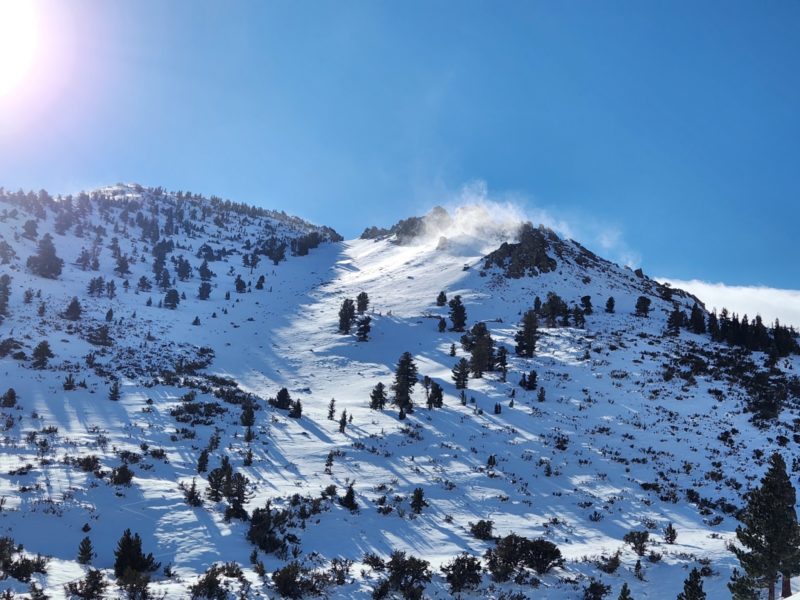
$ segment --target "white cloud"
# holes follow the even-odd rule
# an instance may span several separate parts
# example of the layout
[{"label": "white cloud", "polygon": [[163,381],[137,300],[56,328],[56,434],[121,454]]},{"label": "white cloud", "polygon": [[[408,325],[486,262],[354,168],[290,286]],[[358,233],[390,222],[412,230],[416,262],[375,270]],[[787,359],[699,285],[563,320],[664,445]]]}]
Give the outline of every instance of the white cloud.
[{"label": "white cloud", "polygon": [[765,322],[771,322],[778,318],[782,323],[796,327],[800,327],[800,290],[779,289],[760,286],[731,286],[720,283],[713,283],[697,280],[677,280],[665,278],[658,278],[660,282],[668,283],[674,287],[683,289],[693,294],[703,301],[709,310],[715,308],[719,310],[725,307],[731,312],[735,312],[741,316],[746,314],[751,318],[759,313]]}]

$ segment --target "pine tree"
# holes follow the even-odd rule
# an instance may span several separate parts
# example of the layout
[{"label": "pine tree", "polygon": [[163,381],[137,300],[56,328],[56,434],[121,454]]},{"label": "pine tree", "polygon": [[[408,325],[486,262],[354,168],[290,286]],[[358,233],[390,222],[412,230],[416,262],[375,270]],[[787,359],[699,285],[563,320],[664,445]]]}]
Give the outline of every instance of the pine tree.
[{"label": "pine tree", "polygon": [[121,392],[120,385],[118,380],[114,380],[109,390],[108,398],[112,401],[118,401],[121,396]]},{"label": "pine tree", "polygon": [[96,555],[93,548],[90,538],[88,536],[83,538],[79,545],[77,560],[80,564],[91,564],[91,562]]},{"label": "pine tree", "polygon": [[346,429],[347,423],[347,411],[343,409],[339,422],[339,431],[340,433],[344,433]]},{"label": "pine tree", "polygon": [[624,582],[617,600],[633,600],[627,583]]},{"label": "pine tree", "polygon": [[200,278],[203,282],[208,282],[215,275],[210,269],[208,265],[208,261],[204,259],[201,265],[198,270]]},{"label": "pine tree", "polygon": [[648,317],[650,309],[651,304],[651,300],[645,296],[639,296],[636,303],[635,308],[635,315],[643,317]]},{"label": "pine tree", "polygon": [[129,261],[127,256],[120,254],[116,258],[116,265],[114,269],[115,272],[122,276],[130,274]]},{"label": "pine tree", "polygon": [[328,413],[327,418],[332,421],[335,420],[335,402],[336,404],[335,398],[331,398],[331,399],[328,406]]},{"label": "pine tree", "polygon": [[689,319],[689,327],[691,331],[697,334],[702,334],[706,333],[706,326],[703,312],[695,302],[692,307]]},{"label": "pine tree", "polygon": [[439,317],[438,320],[437,328],[439,333],[442,333],[446,331],[447,326],[446,321],[443,317]]},{"label": "pine tree", "polygon": [[340,505],[354,512],[358,510],[358,505],[355,498],[354,485],[352,481],[347,487],[345,494],[339,499]]},{"label": "pine tree", "polygon": [[155,571],[161,565],[154,560],[152,553],[144,554],[142,550],[142,542],[139,534],[132,534],[130,529],[126,529],[118,542],[117,548],[114,553],[115,557],[114,570],[115,576],[118,578],[122,577],[129,569],[134,572],[139,573],[145,573]]},{"label": "pine tree", "polygon": [[501,372],[501,381],[505,382],[507,378],[508,368],[508,364],[507,351],[505,346],[500,346],[497,352],[496,357],[496,366],[497,370]]},{"label": "pine tree", "polygon": [[32,366],[36,369],[44,369],[48,364],[50,358],[55,358],[48,342],[46,340],[41,342],[33,349],[33,359]]},{"label": "pine tree", "polygon": [[466,389],[468,384],[468,380],[470,368],[469,363],[465,358],[461,358],[456,364],[453,369],[452,374],[456,389]]},{"label": "pine tree", "polygon": [[207,281],[203,281],[200,285],[198,291],[198,298],[201,300],[206,300],[210,297],[211,289],[211,285]]},{"label": "pine tree", "polygon": [[349,334],[355,319],[355,306],[352,299],[345,299],[342,303],[339,313],[339,326],[338,331],[342,334]]},{"label": "pine tree", "polygon": [[369,298],[367,293],[362,291],[356,297],[356,309],[359,314],[363,314],[367,311],[369,304]]},{"label": "pine tree", "polygon": [[516,341],[515,351],[517,355],[525,357],[530,357],[534,356],[538,334],[538,319],[534,310],[529,310],[524,313],[518,332],[515,335],[515,343]]},{"label": "pine tree", "polygon": [[697,568],[693,568],[688,577],[684,582],[684,587],[682,592],[677,595],[677,600],[706,600],[707,596],[703,590],[703,586],[700,573]]},{"label": "pine tree", "polygon": [[774,600],[775,595],[774,586],[778,574],[782,574],[784,590],[790,589],[790,577],[800,573],[800,531],[795,510],[796,494],[786,472],[786,465],[780,454],[776,452],[771,456],[768,471],[762,479],[760,487],[753,490],[748,494],[746,506],[740,517],[741,524],[736,530],[737,539],[744,548],[733,546],[732,550],[739,560],[747,576],[757,587],[767,587],[770,600]]},{"label": "pine tree", "polygon": [[395,372],[395,379],[392,388],[394,392],[394,403],[406,412],[413,412],[412,394],[414,385],[418,382],[418,374],[416,365],[410,352],[404,352],[398,361]]},{"label": "pine tree", "polygon": [[466,310],[461,300],[461,295],[457,295],[449,301],[450,314],[450,318],[452,325],[451,330],[457,332],[463,332],[466,325],[467,317]]},{"label": "pine tree", "polygon": [[440,292],[437,297],[436,301],[436,305],[440,307],[444,307],[447,303],[447,299],[446,295],[444,291],[440,291]]},{"label": "pine tree", "polygon": [[180,301],[180,297],[178,291],[174,288],[168,290],[165,295],[163,303],[163,307],[170,309],[176,309]]},{"label": "pine tree", "polygon": [[61,273],[64,261],[58,257],[50,234],[45,234],[39,241],[37,249],[37,254],[28,258],[27,262],[27,266],[31,271],[37,275],[45,278],[54,279],[58,278]]},{"label": "pine tree", "polygon": [[428,398],[428,404],[429,408],[441,408],[443,405],[443,388],[435,381],[431,383],[431,389],[430,394]]},{"label": "pine tree", "polygon": [[80,319],[82,312],[82,308],[80,303],[77,297],[73,297],[70,303],[63,314],[64,318],[69,320],[76,321]]},{"label": "pine tree", "polygon": [[615,300],[613,297],[609,297],[607,300],[605,307],[605,312],[608,313],[614,313],[615,309]]},{"label": "pine tree", "polygon": [[288,416],[291,418],[299,419],[302,415],[302,405],[300,399],[296,399],[292,404],[289,411]]},{"label": "pine tree", "polygon": [[363,316],[357,320],[356,336],[357,340],[361,342],[366,342],[369,338],[369,334],[371,330],[371,320],[372,320],[370,316]]},{"label": "pine tree", "polygon": [[370,408],[374,410],[383,410],[387,399],[387,396],[384,384],[379,381],[373,389],[370,395]]},{"label": "pine tree", "polygon": [[416,514],[421,514],[422,508],[428,506],[428,504],[424,498],[424,492],[422,488],[419,487],[414,489],[412,496],[411,505],[412,510]]}]

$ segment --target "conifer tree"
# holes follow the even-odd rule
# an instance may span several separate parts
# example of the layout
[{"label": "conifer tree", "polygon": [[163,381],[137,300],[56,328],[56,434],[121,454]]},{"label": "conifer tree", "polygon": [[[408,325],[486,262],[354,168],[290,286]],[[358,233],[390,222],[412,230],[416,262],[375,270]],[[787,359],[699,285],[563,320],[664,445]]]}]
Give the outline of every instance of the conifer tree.
[{"label": "conifer tree", "polygon": [[443,388],[436,382],[434,380],[431,384],[431,389],[430,394],[428,398],[428,404],[429,408],[441,408],[443,405]]},{"label": "conifer tree", "polygon": [[358,341],[363,342],[368,341],[371,328],[371,320],[372,320],[370,316],[363,316],[358,319],[357,323],[356,332],[356,337]]},{"label": "conifer tree", "polygon": [[383,410],[387,399],[387,396],[384,384],[379,381],[373,389],[370,395],[370,408],[374,410]]},{"label": "conifer tree", "polygon": [[81,319],[82,309],[80,302],[77,297],[73,297],[70,303],[63,314],[63,318],[74,321]]},{"label": "conifer tree", "polygon": [[438,320],[437,328],[439,333],[442,333],[446,331],[446,327],[447,327],[446,321],[443,317],[439,317]]},{"label": "conifer tree", "polygon": [[207,300],[210,296],[211,290],[211,286],[209,282],[203,281],[200,285],[198,291],[198,298],[201,300]]},{"label": "conifer tree", "polygon": [[362,291],[356,297],[356,309],[359,314],[363,314],[367,311],[369,304],[369,298],[367,293]]},{"label": "conifer tree", "polygon": [[340,433],[344,433],[346,429],[347,423],[347,411],[343,409],[339,422],[339,431]]},{"label": "conifer tree", "polygon": [[163,303],[163,307],[170,309],[176,309],[180,301],[180,297],[178,291],[174,288],[168,290],[165,295]]},{"label": "conifer tree", "polygon": [[677,600],[706,600],[707,597],[704,591],[700,573],[697,568],[693,568],[688,577],[684,582],[684,587],[682,592],[677,595]]},{"label": "conifer tree", "polygon": [[627,583],[625,582],[622,587],[619,595],[617,600],[633,600]]},{"label": "conifer tree", "polygon": [[109,394],[108,396],[109,400],[113,401],[117,401],[120,399],[121,395],[120,385],[118,380],[114,380],[109,390]]},{"label": "conifer tree", "polygon": [[456,389],[466,389],[468,384],[468,380],[470,368],[469,363],[465,358],[461,358],[456,364],[453,369],[452,374]]},{"label": "conifer tree", "polygon": [[33,359],[32,366],[36,369],[44,369],[48,364],[50,358],[54,358],[54,355],[50,347],[49,342],[43,340],[33,349]]},{"label": "conifer tree", "polygon": [[138,533],[132,534],[130,529],[126,529],[118,542],[117,548],[114,552],[115,559],[114,568],[115,577],[121,578],[128,570],[138,573],[146,573],[154,571],[161,565],[154,560],[152,553],[144,554],[142,550],[142,542]]},{"label": "conifer tree", "polygon": [[650,309],[651,304],[651,300],[645,296],[639,296],[636,303],[635,308],[635,315],[643,317],[648,317]]},{"label": "conifer tree", "polygon": [[605,307],[605,312],[608,313],[614,313],[615,309],[615,300],[613,297],[609,297],[607,300]]},{"label": "conifer tree", "polygon": [[342,334],[349,334],[355,319],[355,306],[352,299],[345,299],[342,303],[339,313],[339,324],[338,331]]},{"label": "conifer tree", "polygon": [[450,330],[457,332],[463,332],[466,325],[467,317],[466,309],[462,303],[460,295],[457,295],[449,301],[450,314],[450,318],[452,325]]},{"label": "conifer tree", "polygon": [[37,249],[37,254],[28,258],[27,262],[27,266],[31,271],[37,275],[45,278],[54,279],[58,278],[61,273],[64,261],[58,257],[50,233],[43,235],[39,241]]},{"label": "conifer tree", "polygon": [[328,406],[328,411],[327,418],[332,421],[335,420],[335,402],[336,404],[335,398],[331,398],[331,399]]},{"label": "conifer tree", "polygon": [[501,373],[501,381],[505,382],[507,377],[508,369],[508,365],[507,350],[505,346],[500,346],[497,352],[496,357],[496,366],[497,370]]},{"label": "conifer tree", "polygon": [[414,385],[418,382],[418,374],[416,365],[410,352],[404,352],[398,361],[395,372],[395,379],[392,388],[394,392],[394,403],[406,412],[413,412],[412,394]]},{"label": "conifer tree", "polygon": [[414,489],[412,496],[411,505],[412,509],[415,514],[421,514],[422,508],[428,506],[428,504],[424,497],[424,492],[422,488],[418,487]]},{"label": "conifer tree", "polygon": [[525,357],[533,357],[535,352],[538,335],[538,319],[534,310],[529,310],[524,313],[519,329],[515,335],[515,343],[516,341],[515,351],[517,355]]},{"label": "conifer tree", "polygon": [[440,291],[440,292],[437,297],[436,301],[436,305],[440,307],[444,307],[447,303],[447,299],[446,295],[444,291]]},{"label": "conifer tree", "polygon": [[691,331],[697,334],[702,334],[706,333],[706,326],[703,312],[695,302],[692,307],[689,319],[689,327]]},{"label": "conifer tree", "polygon": [[87,536],[82,539],[79,545],[77,560],[80,564],[91,564],[91,562],[96,555],[93,548],[90,538]]},{"label": "conifer tree", "polygon": [[744,548],[733,545],[732,550],[739,560],[747,577],[758,587],[767,587],[769,599],[774,600],[775,596],[774,586],[779,573],[783,578],[783,590],[790,590],[790,577],[800,573],[800,531],[795,510],[796,494],[786,472],[786,465],[781,455],[776,452],[770,458],[768,471],[762,479],[760,487],[753,490],[747,495],[747,505],[739,518],[742,524],[735,530],[738,541]]}]

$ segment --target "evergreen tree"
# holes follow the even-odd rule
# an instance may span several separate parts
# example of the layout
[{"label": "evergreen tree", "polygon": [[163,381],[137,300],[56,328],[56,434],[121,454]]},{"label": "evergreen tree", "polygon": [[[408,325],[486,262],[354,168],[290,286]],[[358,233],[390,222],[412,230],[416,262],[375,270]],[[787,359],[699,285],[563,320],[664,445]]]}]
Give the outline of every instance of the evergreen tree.
[{"label": "evergreen tree", "polygon": [[501,381],[505,382],[507,377],[508,369],[508,365],[507,350],[504,346],[500,346],[497,352],[496,357],[496,366],[497,370],[501,372]]},{"label": "evergreen tree", "polygon": [[118,380],[114,380],[110,388],[108,398],[112,401],[118,401],[121,396],[121,390],[120,385]]},{"label": "evergreen tree", "polygon": [[340,433],[344,433],[346,429],[347,423],[347,411],[343,409],[339,422],[339,431]]},{"label": "evergreen tree", "polygon": [[83,538],[79,545],[77,560],[80,564],[91,564],[91,562],[96,555],[93,548],[90,538],[88,536]]},{"label": "evergreen tree", "polygon": [[352,482],[347,486],[345,494],[339,499],[340,505],[354,512],[358,510],[358,505],[356,499],[355,500],[354,483]]},{"label": "evergreen tree", "polygon": [[635,308],[635,315],[643,317],[647,317],[649,314],[651,304],[651,300],[645,296],[639,296],[636,303]]},{"label": "evergreen tree", "polygon": [[452,371],[452,375],[456,389],[466,389],[468,384],[468,380],[470,368],[469,362],[465,358],[461,358],[454,367]]},{"label": "evergreen tree", "polygon": [[440,291],[440,292],[437,297],[436,301],[436,305],[440,307],[444,307],[447,303],[447,299],[446,295],[444,291]]},{"label": "evergreen tree", "polygon": [[468,335],[462,336],[462,343],[467,337],[469,349],[471,353],[470,364],[470,370],[475,378],[481,378],[484,372],[493,370],[495,361],[494,350],[494,342],[485,324],[481,322],[476,324]]},{"label": "evergreen tree", "polygon": [[81,600],[99,600],[104,597],[108,584],[105,580],[101,571],[94,569],[90,569],[84,579],[70,582],[64,586],[65,595],[69,598],[77,598]]},{"label": "evergreen tree", "polygon": [[53,354],[49,344],[46,340],[42,340],[33,350],[33,359],[32,366],[36,369],[44,369],[48,364],[49,358],[54,358],[54,354]]},{"label": "evergreen tree", "polygon": [[335,419],[335,402],[336,404],[335,398],[331,398],[331,399],[328,406],[328,412],[327,416],[328,420],[334,421]]},{"label": "evergreen tree", "polygon": [[617,600],[633,600],[627,583],[624,582]]},{"label": "evergreen tree", "polygon": [[180,297],[178,291],[173,288],[167,291],[164,298],[163,305],[165,308],[172,309],[176,309],[180,301]]},{"label": "evergreen tree", "polygon": [[790,589],[790,577],[800,573],[800,531],[795,510],[796,494],[786,472],[785,462],[779,453],[774,453],[770,458],[768,471],[761,481],[761,486],[748,493],[746,506],[740,517],[741,524],[736,531],[737,539],[744,548],[733,546],[732,550],[739,560],[748,579],[758,587],[767,587],[770,600],[774,600],[775,595],[774,586],[778,574],[783,575],[783,590]]},{"label": "evergreen tree", "polygon": [[356,309],[359,314],[363,314],[367,311],[369,304],[369,298],[367,293],[362,291],[357,295],[356,300]]},{"label": "evergreen tree", "polygon": [[430,394],[428,398],[428,404],[429,408],[441,408],[443,405],[443,388],[435,381],[431,383],[431,389]]},{"label": "evergreen tree", "polygon": [[358,341],[362,342],[366,342],[369,338],[369,334],[371,330],[371,320],[372,320],[370,316],[363,316],[358,319],[357,323],[356,332],[356,337]]},{"label": "evergreen tree", "polygon": [[457,295],[449,301],[450,314],[450,318],[452,325],[451,330],[457,332],[463,332],[466,325],[467,316],[466,309],[463,304],[460,295]]},{"label": "evergreen tree", "polygon": [[605,307],[605,312],[608,313],[614,313],[615,309],[615,300],[613,297],[609,297],[607,300]]},{"label": "evergreen tree", "polygon": [[198,269],[198,271],[200,278],[203,282],[208,282],[214,275],[214,274],[209,267],[208,261],[204,259],[202,263]]},{"label": "evergreen tree", "polygon": [[139,534],[132,534],[130,529],[126,529],[118,542],[117,547],[114,553],[115,558],[114,569],[115,576],[118,578],[122,577],[128,570],[138,573],[147,573],[159,569],[160,563],[155,562],[152,553],[144,554],[142,550],[142,542]]},{"label": "evergreen tree", "polygon": [[581,298],[581,306],[582,310],[585,315],[589,315],[593,313],[593,308],[590,295],[586,295]]},{"label": "evergreen tree", "polygon": [[670,313],[667,320],[666,331],[667,335],[674,336],[678,335],[681,327],[684,325],[685,319],[684,313],[676,306]]},{"label": "evergreen tree", "polygon": [[355,319],[355,313],[356,311],[354,303],[352,299],[345,299],[342,303],[339,313],[339,326],[338,331],[342,334],[349,334]]},{"label": "evergreen tree", "polygon": [[27,267],[35,274],[42,277],[52,279],[58,278],[61,273],[64,261],[58,257],[50,234],[45,234],[39,241],[37,249],[37,254],[28,258],[27,263]]},{"label": "evergreen tree", "polygon": [[707,597],[704,591],[700,573],[697,568],[693,568],[688,577],[684,582],[684,587],[682,592],[677,595],[677,600],[706,600]]},{"label": "evergreen tree", "polygon": [[418,382],[418,374],[416,365],[410,352],[404,352],[401,356],[397,364],[395,372],[395,379],[392,388],[394,392],[394,403],[406,412],[413,412],[412,394],[414,385]]},{"label": "evergreen tree", "polygon": [[702,334],[706,333],[706,324],[703,312],[695,302],[692,307],[689,319],[689,327],[692,332],[698,334]]},{"label": "evergreen tree", "polygon": [[115,272],[122,276],[130,274],[130,267],[129,260],[126,255],[119,254],[116,258],[116,265],[114,269]]},{"label": "evergreen tree", "polygon": [[529,310],[524,313],[519,329],[515,335],[515,343],[516,341],[515,351],[517,355],[525,357],[530,357],[534,356],[538,334],[538,319],[534,310]]},{"label": "evergreen tree", "polygon": [[387,399],[387,396],[384,384],[379,381],[373,389],[370,395],[370,408],[374,410],[383,410]]},{"label": "evergreen tree", "polygon": [[291,418],[299,419],[302,415],[302,407],[300,399],[296,399],[290,408],[288,415]]},{"label": "evergreen tree", "polygon": [[421,514],[422,508],[428,506],[427,502],[424,498],[424,492],[422,488],[418,487],[414,489],[412,494],[411,507],[415,514]]},{"label": "evergreen tree", "polygon": [[63,318],[74,321],[81,319],[82,309],[80,302],[77,297],[73,297],[70,303],[63,314]]},{"label": "evergreen tree", "polygon": [[211,285],[207,281],[203,281],[199,286],[198,295],[199,300],[206,300],[210,297],[211,289]]},{"label": "evergreen tree", "polygon": [[438,320],[437,328],[439,333],[442,333],[446,331],[446,321],[443,317],[439,317]]}]

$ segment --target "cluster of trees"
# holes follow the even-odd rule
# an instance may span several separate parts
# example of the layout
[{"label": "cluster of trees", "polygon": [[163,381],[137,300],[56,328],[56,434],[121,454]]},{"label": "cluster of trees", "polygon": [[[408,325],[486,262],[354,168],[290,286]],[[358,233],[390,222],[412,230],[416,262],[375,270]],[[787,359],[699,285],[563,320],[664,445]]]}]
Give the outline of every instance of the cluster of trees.
[{"label": "cluster of trees", "polygon": [[3,321],[8,315],[8,304],[10,297],[11,276],[4,274],[0,276],[0,325]]},{"label": "cluster of trees", "polygon": [[342,334],[349,334],[355,324],[356,327],[356,336],[359,341],[368,341],[371,328],[371,317],[365,314],[369,305],[369,298],[367,293],[362,291],[358,295],[355,302],[348,298],[343,301],[339,312],[338,331]]}]

